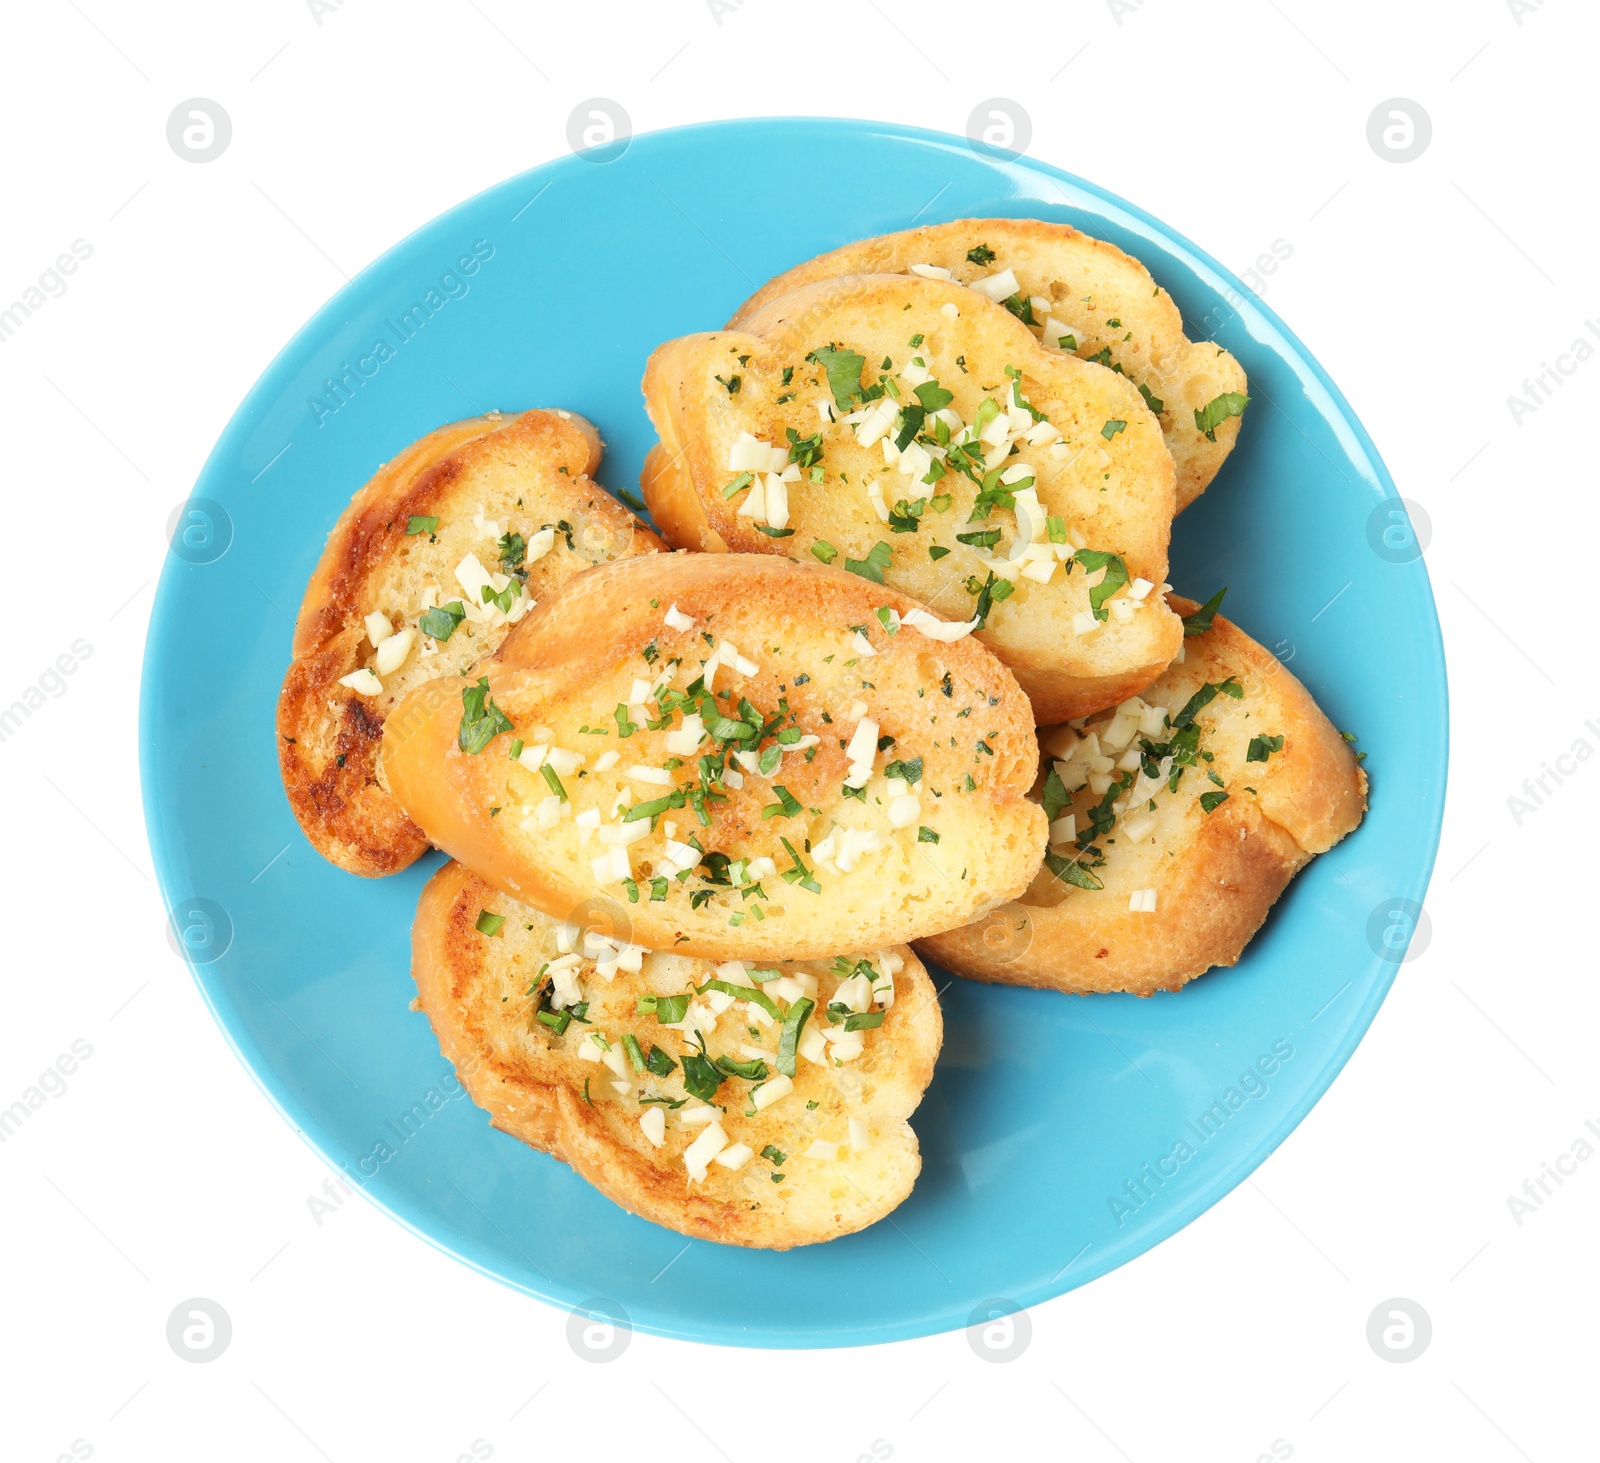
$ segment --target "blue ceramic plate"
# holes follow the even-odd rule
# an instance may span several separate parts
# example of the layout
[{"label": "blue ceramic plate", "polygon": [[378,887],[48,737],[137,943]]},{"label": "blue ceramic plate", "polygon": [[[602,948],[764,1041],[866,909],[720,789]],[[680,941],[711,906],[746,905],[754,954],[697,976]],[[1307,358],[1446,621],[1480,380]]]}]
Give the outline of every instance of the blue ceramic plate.
[{"label": "blue ceramic plate", "polygon": [[[436,1245],[505,1282],[565,1307],[601,1300],[649,1332],[750,1346],[833,1346],[907,1338],[966,1325],[980,1304],[1033,1305],[1129,1261],[1189,1222],[1245,1178],[1301,1120],[1348,1058],[1391,984],[1435,856],[1445,785],[1447,714],[1443,654],[1428,579],[1389,475],[1341,395],[1293,335],[1222,267],[1154,219],[1093,186],[1035,161],[982,155],[960,138],[853,120],[757,120],[643,135],[608,162],[569,157],[499,185],[426,225],[340,290],[274,361],[229,423],[197,483],[158,589],[144,670],[140,747],[148,828],[161,887],[205,998],[241,1058],[291,1123],[375,1202]],[[1298,878],[1236,969],[1212,973],[1177,996],[1082,998],[954,981],[944,995],[947,1043],[916,1122],[925,1162],[915,1193],[893,1216],[859,1235],[783,1255],[690,1242],[621,1211],[562,1165],[499,1133],[454,1087],[425,1017],[410,1011],[409,922],[436,857],[381,882],[350,877],[320,860],[298,830],[278,780],[273,717],[296,609],[329,528],[377,464],[437,425],[493,407],[565,406],[596,422],[609,444],[602,480],[634,489],[652,435],[638,388],[647,353],[662,339],[719,326],[756,286],[790,265],[847,241],[924,222],[997,214],[1065,221],[1131,251],[1173,295],[1194,335],[1211,335],[1246,365],[1253,401],[1221,478],[1175,526],[1173,582],[1198,599],[1227,583],[1227,613],[1290,664],[1339,727],[1358,731],[1373,777],[1372,809],[1361,829]],[[794,179],[790,207],[757,200],[751,178]]]}]

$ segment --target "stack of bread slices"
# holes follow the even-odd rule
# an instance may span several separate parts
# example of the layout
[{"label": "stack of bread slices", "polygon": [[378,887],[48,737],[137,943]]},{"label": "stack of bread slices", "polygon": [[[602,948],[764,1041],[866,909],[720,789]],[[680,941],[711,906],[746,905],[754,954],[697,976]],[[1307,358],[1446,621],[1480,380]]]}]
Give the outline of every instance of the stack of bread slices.
[{"label": "stack of bread slices", "polygon": [[1287,669],[1216,610],[1176,596],[1166,578],[1172,520],[1222,469],[1248,403],[1244,370],[1224,350],[1186,339],[1177,308],[1139,262],[1070,228],[1028,220],[965,220],[860,242],[805,263],[761,289],[724,329],[661,344],[644,369],[645,402],[659,435],[641,483],[654,530],[598,486],[599,432],[555,408],[443,426],[383,466],[337,523],[304,600],[277,718],[284,785],[303,830],[325,858],[357,875],[389,875],[434,846],[450,857],[424,889],[413,929],[413,977],[444,1053],[495,1126],[563,1160],[629,1211],[694,1237],[773,1249],[824,1241],[874,1223],[910,1194],[922,1161],[909,1119],[931,1078],[943,1035],[938,999],[918,951],[961,976],[1079,993],[1167,991],[1239,955],[1295,872],[1359,823],[1367,787],[1354,753]]}]

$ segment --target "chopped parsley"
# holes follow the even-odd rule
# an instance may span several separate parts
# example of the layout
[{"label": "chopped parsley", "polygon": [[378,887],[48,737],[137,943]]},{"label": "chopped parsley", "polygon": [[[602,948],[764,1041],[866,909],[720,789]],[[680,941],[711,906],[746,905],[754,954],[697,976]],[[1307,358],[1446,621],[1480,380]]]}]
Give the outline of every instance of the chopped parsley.
[{"label": "chopped parsley", "polygon": [[481,752],[495,736],[513,730],[513,724],[489,697],[489,681],[484,675],[473,685],[462,690],[463,712],[458,733],[458,745],[462,751],[475,755]]},{"label": "chopped parsley", "polygon": [[1215,398],[1205,406],[1194,410],[1194,419],[1197,430],[1204,434],[1208,440],[1214,442],[1216,428],[1229,418],[1242,416],[1250,398],[1243,393],[1225,392]]},{"label": "chopped parsley", "polygon": [[[887,542],[879,541],[871,549],[864,560],[858,560],[846,557],[843,566],[849,571],[881,585],[885,583],[884,570],[889,567],[892,561],[893,550]],[[817,546],[813,545],[813,553],[817,552]]]},{"label": "chopped parsley", "polygon": [[996,256],[994,251],[985,244],[981,243],[967,252],[966,257],[969,262],[981,266],[986,266],[992,263]]},{"label": "chopped parsley", "polygon": [[1271,755],[1280,751],[1284,744],[1284,735],[1258,735],[1252,738],[1248,746],[1246,762],[1267,762]]},{"label": "chopped parsley", "polygon": [[439,521],[438,516],[414,515],[409,517],[405,533],[409,536],[425,533],[433,534],[438,526]]},{"label": "chopped parsley", "polygon": [[463,601],[455,600],[428,610],[419,618],[419,627],[423,634],[441,643],[448,641],[465,616]]},{"label": "chopped parsley", "polygon": [[862,398],[861,374],[865,363],[865,357],[857,353],[824,346],[812,352],[805,358],[822,366],[826,373],[829,387],[837,407],[840,411],[849,411],[854,402]]},{"label": "chopped parsley", "polygon": [[1193,638],[1209,632],[1212,628],[1215,616],[1227,592],[1227,586],[1224,586],[1195,611],[1188,616],[1183,617],[1185,638]]}]

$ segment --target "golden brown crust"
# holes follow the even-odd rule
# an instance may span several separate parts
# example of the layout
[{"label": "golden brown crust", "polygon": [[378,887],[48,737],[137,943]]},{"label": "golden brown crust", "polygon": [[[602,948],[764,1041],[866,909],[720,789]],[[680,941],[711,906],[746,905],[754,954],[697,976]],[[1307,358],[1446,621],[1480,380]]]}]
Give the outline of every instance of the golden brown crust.
[{"label": "golden brown crust", "polygon": [[[1043,296],[1057,305],[1064,323],[1078,327],[1076,354],[1087,358],[1109,348],[1114,361],[1162,402],[1161,425],[1177,468],[1177,511],[1187,507],[1216,476],[1237,438],[1241,420],[1232,417],[1216,427],[1214,442],[1199,431],[1192,413],[1225,392],[1247,392],[1246,375],[1236,359],[1209,341],[1188,341],[1179,311],[1168,293],[1157,286],[1144,265],[1113,245],[1065,225],[1022,219],[965,219],[888,234],[848,244],[803,263],[769,281],[736,312],[727,328],[748,329],[750,319],[774,298],[819,279],[847,275],[906,271],[916,262],[948,268],[964,283],[1007,267],[1014,270],[1025,294]],[[971,262],[967,252],[982,244],[995,250],[995,260],[982,267]]]},{"label": "golden brown crust", "polygon": [[[442,867],[423,890],[413,928],[413,971],[421,1007],[466,1090],[495,1127],[568,1164],[624,1209],[681,1233],[719,1243],[780,1249],[828,1240],[872,1224],[906,1198],[921,1166],[915,1135],[906,1123],[932,1076],[943,1033],[938,1002],[925,970],[908,949],[894,951],[906,963],[894,976],[894,1000],[859,1060],[832,1070],[801,1059],[789,1097],[752,1119],[746,1115],[742,1081],[730,1080],[718,1095],[726,1137],[759,1151],[769,1142],[785,1153],[783,1168],[757,1157],[736,1173],[713,1163],[704,1181],[690,1183],[681,1154],[698,1130],[680,1127],[676,1113],[664,1110],[665,1140],[658,1149],[641,1133],[639,1096],[654,1091],[680,1099],[680,1078],[639,1075],[629,1096],[611,1089],[612,1071],[575,1055],[585,1029],[604,1031],[615,1046],[629,1028],[645,1052],[657,1044],[676,1061],[686,1050],[682,1034],[634,1014],[638,994],[702,982],[714,973],[708,965],[676,959],[670,969],[648,954],[643,972],[587,986],[589,1025],[574,1022],[561,1035],[532,1020],[541,965],[551,954],[552,921],[513,901],[456,862]],[[869,1122],[873,1148],[827,1160],[804,1156],[812,1139],[844,1139],[849,1116]],[[506,925],[491,938],[476,928],[484,910],[504,913]],[[825,966],[786,965],[787,973],[808,971],[830,991],[837,982]],[[738,1028],[737,1012],[720,1024]]]},{"label": "golden brown crust", "polygon": [[[604,774],[572,779],[569,809],[599,808],[608,825],[619,797],[628,807],[669,791],[629,780],[629,764],[664,765],[666,730],[636,726],[626,741],[579,728],[615,728],[614,707],[630,699],[629,683],[679,659],[682,682],[710,655],[707,626],[755,659],[756,674],[717,681],[719,693],[733,685],[767,718],[785,702],[802,733],[820,738],[810,754],[785,753],[779,772],[754,773],[707,805],[711,824],[700,825],[693,809],[671,814],[679,841],[693,832],[713,854],[773,858],[780,872],[794,867],[780,837],[800,850],[823,845],[834,822],[881,831],[883,846],[854,876],[829,875],[816,894],[773,876],[758,919],[728,889],[691,903],[701,877],[669,880],[670,898],[640,901],[629,913],[640,944],[716,958],[813,958],[858,945],[881,946],[957,925],[1022,890],[1036,869],[1044,815],[1027,797],[1037,770],[1037,749],[1029,706],[1006,668],[971,637],[943,645],[908,627],[888,635],[876,609],[910,612],[913,601],[850,573],[768,557],[676,554],[606,565],[543,602],[485,665],[491,698],[514,726],[474,756],[459,747],[463,681],[439,681],[413,694],[389,720],[382,769],[397,799],[436,844],[511,895],[559,919],[598,894],[618,897],[590,868],[602,848],[569,817],[547,829],[529,828],[524,815],[548,794],[544,777],[507,757],[512,739],[584,750],[592,763],[607,748],[629,760]],[[854,719],[844,721],[856,700],[866,703],[899,760],[924,759],[919,817],[943,842],[919,841],[918,826],[891,828],[875,788],[862,801],[841,795]],[[643,888],[661,867],[666,820],[628,854]],[[673,605],[695,622],[691,630],[672,630],[664,620]],[[778,777],[798,811],[774,816]],[[853,647],[855,626],[863,626],[875,653],[869,660]],[[694,758],[685,756],[673,783],[699,775]]]},{"label": "golden brown crust", "polygon": [[[645,499],[669,543],[701,552],[771,553],[807,562],[819,542],[847,558],[864,559],[879,541],[893,551],[885,581],[953,621],[973,614],[975,589],[993,574],[995,544],[972,543],[976,483],[952,470],[929,489],[891,467],[843,426],[822,427],[822,482],[797,481],[788,489],[789,535],[763,534],[739,493],[727,497],[729,452],[740,430],[777,445],[818,431],[817,402],[832,399],[810,352],[830,342],[848,344],[877,366],[887,356],[902,366],[920,352],[964,422],[1009,390],[1004,368],[1019,369],[1026,396],[1060,434],[1061,442],[1019,448],[1013,460],[1033,469],[1040,506],[1084,547],[1119,554],[1131,578],[1164,583],[1173,503],[1173,463],[1156,420],[1129,380],[1105,367],[1045,348],[1006,309],[960,286],[899,275],[820,278],[743,315],[743,329],[668,341],[652,354],[643,380],[646,405],[661,439],[641,478]],[[1090,608],[1086,572],[1059,572],[1043,584],[1014,569],[1011,597],[995,602],[978,637],[1010,667],[1045,724],[1113,705],[1160,673],[1182,643],[1181,627],[1156,596],[1125,621],[1114,617],[1082,636],[1073,616]],[[950,499],[921,515],[919,531],[899,533],[884,524],[864,485],[876,481],[889,507],[902,495]],[[980,525],[997,528],[1008,545],[1017,535],[1007,511]],[[739,392],[726,391],[730,370],[739,376]]]},{"label": "golden brown crust", "polygon": [[[1296,872],[1359,825],[1366,806],[1366,778],[1346,743],[1298,680],[1275,657],[1231,623],[1218,616],[1210,632],[1187,641],[1185,657],[1144,693],[1177,707],[1201,685],[1237,677],[1245,692],[1237,704],[1219,696],[1212,719],[1227,719],[1224,731],[1211,730],[1203,746],[1214,745],[1230,797],[1208,814],[1192,801],[1179,830],[1165,841],[1176,858],[1154,861],[1157,873],[1121,878],[1115,860],[1100,870],[1105,890],[1067,889],[1043,870],[1026,895],[967,927],[917,942],[924,955],[970,978],[1083,993],[1125,991],[1143,995],[1175,990],[1213,966],[1234,964]],[[1242,761],[1243,744],[1258,733],[1284,736],[1283,747],[1264,763]],[[1129,887],[1155,887],[1158,901],[1154,914],[1129,911]],[[1172,598],[1180,614],[1193,613],[1194,602]],[[1190,770],[1191,796],[1205,784]]]},{"label": "golden brown crust", "polygon": [[[342,514],[310,579],[296,624],[292,659],[280,695],[277,713],[281,776],[303,832],[323,856],[352,873],[378,877],[406,867],[425,851],[427,840],[379,783],[374,764],[385,718],[403,691],[434,675],[454,673],[497,646],[509,627],[478,627],[451,640],[429,664],[417,653],[385,680],[384,694],[367,697],[338,683],[373,657],[362,618],[378,607],[414,624],[405,607],[425,578],[443,587],[445,601],[461,595],[454,577],[464,519],[487,510],[489,519],[534,518],[545,508],[575,524],[576,536],[528,568],[528,593],[540,595],[593,562],[618,555],[654,552],[665,546],[588,476],[600,463],[601,441],[590,423],[570,413],[534,410],[509,418],[496,415],[449,424],[412,444],[377,471]],[[405,533],[411,516],[440,517],[441,533],[433,537]],[[493,564],[495,551],[485,540],[475,545]]]}]

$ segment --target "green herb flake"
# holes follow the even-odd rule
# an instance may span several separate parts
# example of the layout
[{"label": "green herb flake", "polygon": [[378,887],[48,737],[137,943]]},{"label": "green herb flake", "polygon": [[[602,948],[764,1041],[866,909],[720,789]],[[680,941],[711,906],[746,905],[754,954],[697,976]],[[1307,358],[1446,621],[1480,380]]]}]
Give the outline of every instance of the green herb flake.
[{"label": "green herb flake", "polygon": [[505,922],[505,916],[492,913],[486,910],[481,910],[474,927],[481,933],[490,937],[498,935]]},{"label": "green herb flake", "polygon": [[[884,572],[892,562],[893,550],[889,544],[879,540],[868,553],[864,560],[857,560],[846,557],[844,565],[847,570],[881,585],[885,583]],[[814,545],[813,552],[817,552]]]},{"label": "green herb flake", "polygon": [[1183,617],[1185,638],[1193,638],[1209,632],[1212,628],[1215,616],[1227,592],[1227,586],[1223,586],[1191,615]]},{"label": "green herb flake", "polygon": [[423,634],[441,643],[448,641],[466,615],[462,601],[455,600],[424,612],[419,621],[419,627]]},{"label": "green herb flake", "polygon": [[463,712],[458,732],[458,745],[462,751],[475,755],[480,753],[496,735],[513,730],[513,724],[489,697],[489,679],[485,676],[480,678],[475,685],[462,690]]},{"label": "green herb flake", "polygon": [[424,533],[433,534],[437,529],[439,521],[438,516],[413,515],[408,518],[407,526],[405,532],[407,537]]},{"label": "green herb flake", "polygon": [[1252,738],[1248,746],[1246,762],[1266,762],[1272,754],[1281,751],[1284,744],[1284,735],[1258,735]]},{"label": "green herb flake", "polygon": [[1194,419],[1197,430],[1204,434],[1209,441],[1215,442],[1215,429],[1229,418],[1241,417],[1249,401],[1248,395],[1236,392],[1225,392],[1215,398],[1205,406],[1194,410]]}]

